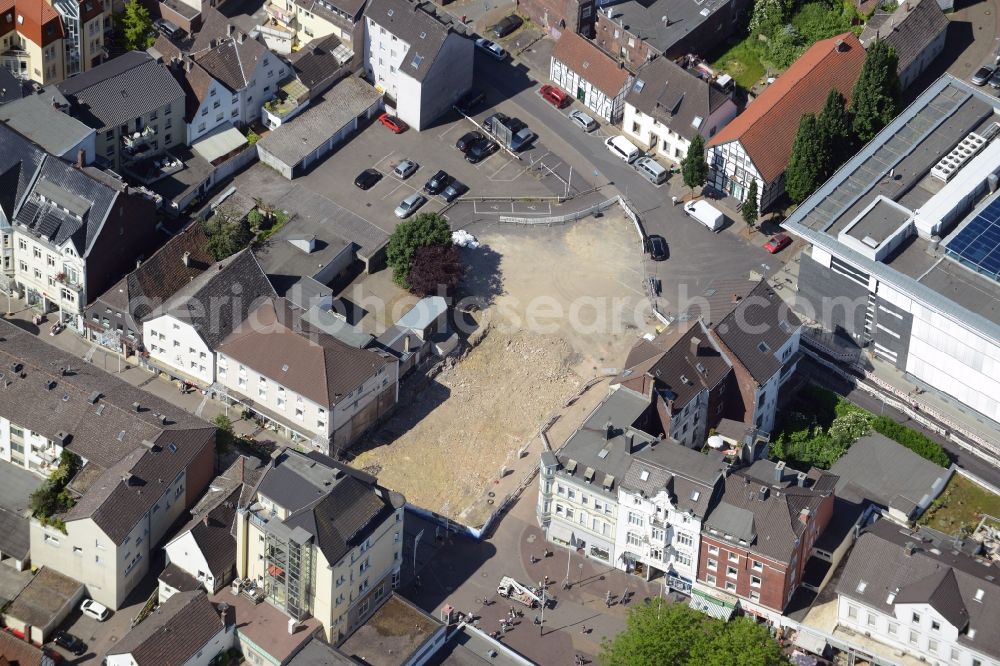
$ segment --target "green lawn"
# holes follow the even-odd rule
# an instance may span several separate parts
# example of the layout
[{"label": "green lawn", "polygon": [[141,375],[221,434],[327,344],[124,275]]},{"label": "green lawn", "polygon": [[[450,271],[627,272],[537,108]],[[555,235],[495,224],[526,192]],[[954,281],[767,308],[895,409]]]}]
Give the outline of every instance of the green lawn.
[{"label": "green lawn", "polygon": [[760,59],[760,50],[752,43],[748,37],[731,48],[711,64],[714,69],[721,70],[729,74],[741,88],[748,90],[754,86],[765,74],[765,68]]},{"label": "green lawn", "polygon": [[979,522],[983,513],[1000,518],[1000,496],[989,492],[966,478],[956,473],[952,477],[942,494],[937,498],[922,516],[919,523],[948,534],[955,535],[972,532]]}]

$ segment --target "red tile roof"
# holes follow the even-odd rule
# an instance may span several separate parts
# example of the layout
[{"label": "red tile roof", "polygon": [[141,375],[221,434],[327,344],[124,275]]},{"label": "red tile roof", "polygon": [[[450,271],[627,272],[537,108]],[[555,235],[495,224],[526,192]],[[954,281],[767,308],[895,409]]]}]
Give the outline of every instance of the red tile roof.
[{"label": "red tile roof", "polygon": [[853,32],[844,34],[817,42],[738,116],[708,142],[709,147],[739,140],[765,182],[772,182],[784,171],[790,156],[800,118],[805,113],[820,113],[830,90],[836,88],[850,102],[852,88],[860,73],[866,53]]},{"label": "red tile roof", "polygon": [[15,29],[21,35],[33,43],[41,47],[45,47],[65,35],[59,14],[44,0],[0,0],[0,35],[6,34]]},{"label": "red tile roof", "polygon": [[553,49],[552,57],[566,65],[570,69],[608,96],[616,97],[626,85],[629,75],[628,71],[619,67],[615,61],[588,40],[576,33],[564,31]]}]

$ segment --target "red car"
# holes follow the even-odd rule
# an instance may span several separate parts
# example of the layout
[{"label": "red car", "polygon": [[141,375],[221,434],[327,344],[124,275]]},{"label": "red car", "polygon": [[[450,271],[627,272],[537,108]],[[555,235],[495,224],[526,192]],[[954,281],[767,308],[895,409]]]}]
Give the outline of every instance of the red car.
[{"label": "red car", "polygon": [[398,134],[403,132],[409,127],[406,123],[400,119],[387,113],[382,113],[377,120],[394,133]]},{"label": "red car", "polygon": [[780,233],[771,237],[763,246],[765,250],[772,254],[776,254],[781,250],[791,244],[792,240],[787,234]]},{"label": "red car", "polygon": [[567,93],[556,87],[548,84],[540,86],[539,93],[544,99],[552,104],[557,108],[561,108],[566,104],[569,99],[569,97]]}]

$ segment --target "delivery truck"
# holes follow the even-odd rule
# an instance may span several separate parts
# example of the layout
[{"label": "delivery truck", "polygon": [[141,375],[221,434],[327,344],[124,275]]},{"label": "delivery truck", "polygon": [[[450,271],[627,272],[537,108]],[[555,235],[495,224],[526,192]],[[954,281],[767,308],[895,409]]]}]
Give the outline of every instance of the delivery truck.
[{"label": "delivery truck", "polygon": [[704,200],[696,200],[686,203],[684,206],[685,212],[694,219],[707,227],[714,232],[720,231],[724,223],[724,216],[719,210]]}]

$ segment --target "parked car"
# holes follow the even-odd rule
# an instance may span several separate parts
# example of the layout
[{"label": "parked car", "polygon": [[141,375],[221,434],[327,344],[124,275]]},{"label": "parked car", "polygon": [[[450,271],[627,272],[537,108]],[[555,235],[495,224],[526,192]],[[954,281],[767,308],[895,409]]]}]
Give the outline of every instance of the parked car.
[{"label": "parked car", "polygon": [[428,180],[423,189],[429,195],[438,195],[452,180],[451,176],[442,170],[439,170],[432,178]]},{"label": "parked car", "polygon": [[490,29],[493,34],[498,38],[503,38],[517,30],[523,23],[523,19],[516,15],[509,15],[501,20]]},{"label": "parked car", "polygon": [[454,105],[457,110],[464,114],[469,115],[481,106],[485,102],[486,96],[484,92],[480,90],[474,89],[465,93]]},{"label": "parked car", "polygon": [[483,120],[483,126],[488,132],[495,133],[495,124],[507,124],[510,118],[501,112],[497,112]]},{"label": "parked car", "polygon": [[475,41],[475,46],[500,62],[507,57],[507,52],[501,47],[493,41],[484,38],[480,38]]},{"label": "parked car", "polygon": [[512,138],[510,147],[513,151],[518,152],[526,148],[534,142],[537,138],[537,134],[526,127],[517,132]]},{"label": "parked car", "polygon": [[1000,88],[1000,69],[996,69],[993,73],[988,79],[988,83],[991,87],[996,88]]},{"label": "parked car", "polygon": [[656,261],[663,261],[668,257],[666,240],[661,235],[650,235],[647,239],[647,245],[649,253],[652,259]]},{"label": "parked car", "polygon": [[542,97],[557,108],[561,108],[566,105],[569,100],[569,95],[560,89],[550,84],[546,84],[539,87],[539,92]]},{"label": "parked car", "polygon": [[354,181],[355,186],[363,190],[368,190],[380,181],[382,177],[382,173],[373,168],[368,168],[359,174]]},{"label": "parked car", "polygon": [[506,120],[503,124],[510,129],[511,133],[515,134],[526,128],[527,128],[527,124],[523,121],[517,117],[513,117]]},{"label": "parked car", "polygon": [[418,164],[413,161],[408,159],[405,159],[398,163],[393,170],[394,175],[395,175],[402,180],[404,180],[413,174],[418,168]]},{"label": "parked car", "polygon": [[394,133],[399,134],[408,129],[408,125],[403,121],[397,117],[384,112],[378,117],[378,121]]},{"label": "parked car", "polygon": [[107,620],[110,616],[111,612],[107,607],[92,599],[86,599],[81,604],[80,609],[82,613],[100,622]]},{"label": "parked car", "polygon": [[772,254],[775,254],[792,243],[791,237],[784,233],[780,233],[771,237],[763,246],[765,250]]},{"label": "parked car", "polygon": [[79,637],[64,631],[58,631],[53,638],[53,642],[57,645],[67,650],[76,656],[80,656],[86,652],[87,646]]},{"label": "parked car", "polygon": [[424,204],[428,200],[421,194],[414,192],[402,200],[396,208],[394,212],[396,216],[401,219],[405,219]]},{"label": "parked car", "polygon": [[567,115],[573,123],[585,132],[590,132],[598,129],[599,125],[590,115],[578,110],[574,110]]},{"label": "parked car", "polygon": [[456,180],[452,180],[440,195],[446,202],[451,202],[469,189],[463,184]]},{"label": "parked car", "polygon": [[970,80],[974,85],[981,86],[985,85],[994,72],[994,68],[989,66],[982,66],[973,74]]},{"label": "parked car", "polygon": [[499,147],[497,143],[486,138],[473,144],[465,155],[465,159],[471,163],[477,163],[486,158],[490,155],[497,151]]},{"label": "parked car", "polygon": [[475,143],[485,138],[483,134],[477,131],[470,131],[463,135],[456,143],[456,148],[464,154],[467,153],[471,146]]}]

